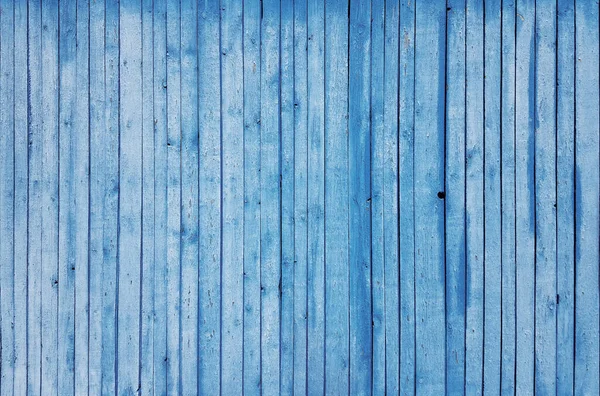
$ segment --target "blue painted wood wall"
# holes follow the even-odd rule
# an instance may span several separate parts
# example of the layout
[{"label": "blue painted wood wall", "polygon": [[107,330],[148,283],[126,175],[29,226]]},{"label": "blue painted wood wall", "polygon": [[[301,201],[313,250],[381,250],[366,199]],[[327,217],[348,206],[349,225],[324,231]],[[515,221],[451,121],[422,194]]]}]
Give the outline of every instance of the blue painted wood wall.
[{"label": "blue painted wood wall", "polygon": [[595,0],[293,0],[165,0],[0,0],[0,395],[195,394],[480,394],[599,395],[600,381],[599,215],[600,211],[599,5]]}]

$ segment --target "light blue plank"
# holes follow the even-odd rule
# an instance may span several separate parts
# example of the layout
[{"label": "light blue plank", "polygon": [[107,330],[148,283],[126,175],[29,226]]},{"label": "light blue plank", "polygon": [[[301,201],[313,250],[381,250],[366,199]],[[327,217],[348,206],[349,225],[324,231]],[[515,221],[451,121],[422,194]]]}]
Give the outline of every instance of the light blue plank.
[{"label": "light blue plank", "polygon": [[414,125],[415,65],[414,61],[415,49],[415,3],[411,0],[401,0],[400,6],[399,59],[399,163],[399,182],[400,262],[400,383],[401,393],[405,395],[415,394],[416,385],[415,380],[416,360],[415,285],[415,244],[414,233],[415,229],[414,196]]},{"label": "light blue plank", "polygon": [[[389,189],[385,183],[384,171],[385,161],[384,157],[386,149],[384,122],[384,100],[385,54],[384,45],[385,26],[384,1],[371,1],[371,60],[370,103],[371,133],[370,139],[371,161],[370,179],[371,187],[371,206],[370,210],[371,232],[370,244],[371,250],[371,287],[372,347],[372,392],[376,394],[383,394],[385,390],[385,369],[386,355],[385,344],[386,340],[385,327],[386,322],[385,311],[385,246],[384,240],[385,236],[384,206],[386,202],[384,196]],[[364,165],[359,164],[359,168]]]},{"label": "light blue plank", "polygon": [[348,260],[348,227],[349,221],[348,204],[348,92],[348,1],[341,0],[327,3],[325,11],[325,94],[327,99],[325,105],[325,255],[326,259],[325,274],[325,334],[326,357],[325,376],[326,394],[349,394],[349,285]]},{"label": "light blue plank", "polygon": [[199,191],[198,178],[198,151],[199,145],[198,122],[198,80],[197,76],[198,64],[197,40],[198,36],[197,25],[197,2],[185,0],[181,2],[181,137],[181,181],[182,185],[181,198],[181,293],[181,384],[181,393],[186,394],[195,394],[198,390],[198,273],[198,237],[199,233],[198,214],[198,195]]},{"label": "light blue plank", "polygon": [[117,367],[116,363],[117,349],[117,272],[118,214],[119,186],[119,85],[119,11],[118,2],[108,0],[105,4],[105,60],[105,124],[102,132],[104,143],[103,149],[104,155],[103,161],[104,165],[104,219],[103,266],[102,275],[103,279],[102,294],[103,303],[102,322],[102,394],[117,394]]},{"label": "light blue plank", "polygon": [[167,157],[167,87],[166,64],[167,60],[166,35],[166,4],[162,2],[154,2],[153,7],[154,18],[153,23],[153,77],[154,161],[155,166],[154,185],[155,190],[154,249],[155,264],[154,271],[154,311],[154,369],[153,392],[158,395],[165,395],[167,390],[167,291],[166,287],[167,265],[167,215],[168,211],[167,190],[167,174],[168,170]]},{"label": "light blue plank", "polygon": [[59,107],[58,153],[59,165],[58,187],[59,191],[59,224],[58,229],[59,247],[58,270],[58,335],[58,342],[57,371],[62,374],[58,378],[58,394],[62,395],[70,393],[74,390],[75,353],[75,315],[74,311],[75,303],[75,275],[78,262],[75,256],[76,245],[75,234],[76,229],[75,220],[79,209],[76,195],[75,168],[77,133],[75,126],[75,120],[77,116],[76,101],[77,94],[76,77],[77,70],[76,57],[76,22],[76,1],[59,8],[59,89],[58,93]]},{"label": "light blue plank", "polygon": [[41,93],[42,71],[41,48],[41,8],[36,6],[36,2],[30,1],[27,6],[28,22],[28,43],[27,47],[28,57],[27,67],[28,71],[28,108],[28,180],[28,223],[27,258],[28,262],[27,325],[27,362],[28,366],[27,377],[27,390],[33,393],[41,391],[41,308],[41,284],[42,280],[41,261],[41,228],[42,224],[41,209],[42,153],[42,97]]},{"label": "light blue plank", "polygon": [[262,394],[271,395],[280,394],[280,324],[281,274],[281,238],[280,153],[280,69],[280,40],[279,36],[280,22],[280,3],[273,0],[262,3],[263,10],[261,24],[261,86],[260,90],[261,100],[261,151],[260,155],[261,171],[260,183],[261,191],[261,214],[260,223],[261,245],[260,257],[261,265],[261,374]]},{"label": "light blue plank", "polygon": [[220,374],[221,370],[220,349],[221,342],[220,319],[221,300],[220,293],[221,238],[220,224],[221,216],[221,160],[220,143],[221,139],[220,86],[220,60],[219,25],[219,5],[215,2],[206,2],[199,5],[198,37],[199,67],[198,87],[199,91],[199,188],[199,302],[199,367],[198,394],[220,393]]},{"label": "light blue plank", "polygon": [[155,313],[154,309],[155,281],[155,166],[154,116],[153,105],[154,97],[153,93],[154,85],[153,49],[153,0],[143,0],[142,5],[142,85],[141,89],[142,97],[142,202],[141,212],[142,224],[141,252],[142,256],[141,266],[140,315],[140,393],[145,394],[152,394],[154,389],[154,370],[155,358],[154,333]]},{"label": "light blue plank", "polygon": [[118,371],[117,394],[132,395],[138,392],[140,382],[139,371],[140,341],[139,337],[140,321],[140,301],[142,252],[141,248],[142,234],[142,148],[143,142],[142,119],[142,76],[142,40],[141,3],[137,1],[120,1],[119,20],[120,33],[119,80],[119,222],[118,249],[118,307],[118,353],[117,357]]},{"label": "light blue plank", "polygon": [[260,261],[261,238],[259,230],[261,213],[260,180],[260,113],[261,99],[257,94],[260,90],[261,67],[260,58],[260,26],[261,4],[260,0],[244,1],[243,73],[244,83],[244,220],[244,286],[244,320],[243,392],[248,395],[259,395],[261,390],[261,370],[260,366],[261,352],[260,322],[261,316]]},{"label": "light blue plank", "polygon": [[307,393],[307,314],[307,283],[308,241],[308,173],[308,133],[307,64],[307,6],[305,0],[295,0],[294,5],[294,247],[295,251],[294,262],[294,394],[303,394]]},{"label": "light blue plank", "polygon": [[466,144],[465,150],[466,194],[465,202],[466,210],[466,304],[465,369],[465,394],[483,394],[483,339],[484,275],[483,260],[484,256],[483,203],[484,180],[483,175],[483,135],[484,131],[483,106],[483,73],[484,35],[483,28],[483,9],[479,1],[467,1],[466,12]]},{"label": "light blue plank", "polygon": [[568,394],[574,392],[575,323],[575,186],[575,159],[574,155],[575,145],[575,24],[574,1],[562,0],[558,2],[557,49],[557,85],[556,89],[557,155],[556,160],[557,172],[556,181],[557,217],[556,221],[557,231],[557,240],[556,253],[557,257],[556,280],[557,325],[556,342],[557,352],[556,361],[557,381],[556,394]]},{"label": "light blue plank", "polygon": [[502,277],[501,246],[498,242],[501,238],[501,111],[501,41],[497,39],[501,34],[501,2],[497,0],[485,1],[484,17],[485,56],[484,61],[484,204],[484,317],[484,394],[497,394],[500,390],[501,364],[501,281]]},{"label": "light blue plank", "polygon": [[167,227],[167,259],[166,263],[167,285],[167,330],[166,334],[167,394],[181,393],[181,299],[181,214],[181,192],[182,188],[181,179],[181,6],[180,1],[167,1],[166,41],[167,51],[166,55],[167,63],[166,79],[167,113]]},{"label": "light blue plank", "polygon": [[280,32],[280,67],[281,145],[280,151],[281,163],[280,167],[281,177],[281,302],[281,347],[281,383],[280,394],[293,394],[294,377],[293,373],[294,337],[294,297],[293,293],[294,281],[294,168],[294,36],[293,1],[281,2],[280,17],[281,21]]},{"label": "light blue plank", "polygon": [[447,392],[456,395],[465,394],[465,361],[466,277],[466,260],[465,197],[466,179],[465,155],[466,141],[465,116],[466,40],[466,0],[452,0],[447,3],[447,43],[446,66],[447,75],[446,108],[446,147],[445,151],[446,161],[445,199],[446,209],[446,338],[446,358]]},{"label": "light blue plank", "polygon": [[399,90],[399,67],[398,63],[399,37],[399,17],[400,1],[386,1],[385,5],[384,68],[384,111],[383,115],[384,129],[383,177],[385,191],[383,197],[384,245],[385,279],[384,283],[385,301],[385,389],[388,394],[398,394],[400,390],[400,311],[399,257],[398,253],[399,243],[399,147],[399,104],[398,100]]},{"label": "light blue plank", "polygon": [[516,339],[516,263],[515,212],[516,205],[515,198],[515,17],[515,2],[502,2],[502,36],[501,117],[501,186],[502,208],[501,220],[502,280],[502,319],[501,384],[501,394],[515,393]]},{"label": "light blue plank", "polygon": [[324,85],[324,26],[325,12],[323,2],[309,0],[307,6],[307,121],[308,125],[307,180],[308,187],[307,206],[307,224],[308,230],[307,251],[307,348],[307,394],[320,394],[325,392],[325,342],[324,291],[325,287],[324,226],[325,217],[324,196],[325,192],[324,177],[324,112],[325,108]]},{"label": "light blue plank", "polygon": [[15,45],[13,3],[4,0],[0,5],[2,12],[0,16],[0,131],[0,196],[0,264],[0,329],[0,394],[9,395],[14,392],[15,366],[15,339],[14,324],[15,318],[19,313],[14,311],[15,305],[14,295],[15,245],[14,223],[15,205],[15,158],[14,107],[15,103],[14,86],[14,75]]},{"label": "light blue plank", "polygon": [[535,54],[534,31],[535,12],[533,1],[517,2],[516,51],[516,94],[515,105],[516,109],[515,120],[516,135],[515,139],[516,217],[516,255],[517,259],[516,288],[517,292],[516,301],[516,347],[517,351],[516,370],[516,394],[532,394],[534,382],[534,341],[535,255],[535,230],[534,151],[534,88]]},{"label": "light blue plank", "polygon": [[556,123],[556,0],[544,0],[536,3],[536,38],[535,115],[535,156],[536,228],[535,333],[535,393],[540,394],[549,394],[556,391],[556,266]]},{"label": "light blue plank", "polygon": [[72,161],[74,165],[73,174],[74,223],[73,230],[75,270],[74,310],[75,316],[74,330],[75,336],[75,360],[74,365],[75,373],[73,393],[78,394],[84,394],[88,392],[89,377],[88,373],[89,359],[88,353],[89,347],[89,237],[89,226],[90,156],[90,132],[89,125],[90,121],[89,94],[89,2],[78,0],[76,12],[77,16],[76,91],[74,126]]},{"label": "light blue plank", "polygon": [[444,127],[445,83],[444,68],[446,43],[444,37],[446,13],[446,6],[437,2],[425,2],[416,4],[415,26],[416,32],[415,68],[417,72],[415,79],[415,139],[414,143],[415,157],[419,159],[415,164],[415,270],[416,274],[415,285],[416,322],[417,326],[416,374],[417,394],[441,394],[445,392],[445,374],[440,373],[440,368],[445,366],[445,327],[439,325],[444,322],[445,306],[444,283],[444,264],[445,260],[444,243],[444,201],[438,197],[438,193],[444,189]]},{"label": "light blue plank", "polygon": [[51,1],[42,5],[41,16],[42,29],[41,38],[41,53],[42,73],[41,90],[43,111],[42,116],[42,154],[41,165],[42,169],[41,188],[41,272],[42,276],[41,283],[41,341],[42,349],[41,378],[41,393],[49,395],[58,394],[58,300],[59,282],[64,281],[66,287],[68,280],[59,278],[58,268],[59,260],[59,183],[59,94],[58,90],[59,78],[59,42],[58,33],[59,11],[57,1]]},{"label": "light blue plank", "polygon": [[598,394],[600,390],[599,363],[599,330],[600,302],[598,282],[599,278],[599,224],[600,171],[599,150],[600,127],[599,82],[599,11],[596,5],[581,1],[575,3],[575,57],[575,124],[576,128],[575,159],[575,272],[575,300],[575,394]]},{"label": "light blue plank", "polygon": [[90,317],[89,328],[89,385],[88,390],[90,394],[98,394],[102,392],[103,344],[103,293],[103,272],[104,254],[103,250],[105,163],[104,145],[106,120],[105,115],[105,80],[104,76],[105,64],[105,18],[105,7],[104,2],[91,2],[89,20],[89,100],[90,110],[89,114],[90,130],[90,198],[89,229],[90,233],[89,246],[89,294],[90,302],[89,313]]},{"label": "light blue plank", "polygon": [[14,14],[14,38],[15,42],[14,69],[14,170],[15,191],[14,214],[14,303],[15,365],[14,394],[25,394],[28,383],[28,328],[27,324],[28,282],[28,230],[29,214],[28,210],[29,156],[29,143],[28,128],[30,117],[28,113],[28,54],[27,41],[28,27],[27,2],[21,1],[15,3]]},{"label": "light blue plank", "polygon": [[243,75],[239,70],[243,68],[242,49],[242,4],[236,1],[222,1],[221,6],[221,105],[222,197],[222,211],[221,230],[222,236],[221,311],[222,315],[221,320],[222,342],[221,351],[222,366],[221,379],[222,393],[227,394],[240,394],[242,390],[242,375],[238,368],[242,366],[243,354],[243,201]]},{"label": "light blue plank", "polygon": [[371,23],[371,15],[370,4],[366,2],[360,3],[352,2],[350,6],[349,83],[349,191],[350,198],[349,213],[350,220],[349,229],[350,305],[350,394],[366,394],[372,391],[372,344],[371,257],[370,245],[371,235],[370,213],[371,207],[371,155],[370,90],[371,76],[370,69],[371,41],[370,37]]}]

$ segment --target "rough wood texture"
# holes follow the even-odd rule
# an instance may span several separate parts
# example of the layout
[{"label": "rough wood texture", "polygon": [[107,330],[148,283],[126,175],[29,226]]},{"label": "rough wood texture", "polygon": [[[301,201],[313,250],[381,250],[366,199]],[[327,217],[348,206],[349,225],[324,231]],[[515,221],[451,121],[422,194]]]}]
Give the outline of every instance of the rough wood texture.
[{"label": "rough wood texture", "polygon": [[212,0],[0,0],[0,395],[167,394],[277,395],[282,394],[544,394],[598,394],[600,387],[600,134],[599,9],[597,0]]}]

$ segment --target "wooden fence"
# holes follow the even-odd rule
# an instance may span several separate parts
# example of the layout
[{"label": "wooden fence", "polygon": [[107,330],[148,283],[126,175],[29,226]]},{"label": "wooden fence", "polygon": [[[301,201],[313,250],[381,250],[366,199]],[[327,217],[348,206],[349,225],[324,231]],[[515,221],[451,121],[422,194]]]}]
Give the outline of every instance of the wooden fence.
[{"label": "wooden fence", "polygon": [[599,395],[600,301],[599,288],[600,167],[599,6],[595,0],[119,0],[0,0],[0,395],[293,394],[556,394]]}]

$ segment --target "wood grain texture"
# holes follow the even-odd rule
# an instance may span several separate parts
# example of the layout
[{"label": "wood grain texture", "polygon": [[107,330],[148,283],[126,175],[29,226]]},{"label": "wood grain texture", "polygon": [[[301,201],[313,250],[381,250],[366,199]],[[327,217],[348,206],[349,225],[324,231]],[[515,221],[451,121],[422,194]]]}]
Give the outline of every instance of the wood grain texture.
[{"label": "wood grain texture", "polygon": [[596,0],[292,0],[162,0],[0,0],[0,395],[343,394],[361,395],[406,394],[598,394],[599,346],[600,125],[599,12]]}]

